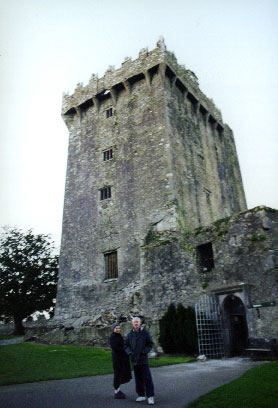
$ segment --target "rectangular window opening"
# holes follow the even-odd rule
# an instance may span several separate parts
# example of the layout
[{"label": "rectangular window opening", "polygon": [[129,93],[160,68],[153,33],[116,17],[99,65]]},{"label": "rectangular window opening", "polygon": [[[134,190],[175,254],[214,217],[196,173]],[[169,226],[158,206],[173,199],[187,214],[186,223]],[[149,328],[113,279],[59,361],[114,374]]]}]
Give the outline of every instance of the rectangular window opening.
[{"label": "rectangular window opening", "polygon": [[208,205],[211,205],[211,191],[207,189],[204,189],[204,192],[206,197],[206,201]]},{"label": "rectangular window opening", "polygon": [[106,110],[106,118],[108,118],[112,116],[113,116],[113,108],[111,107],[107,109]]},{"label": "rectangular window opening", "polygon": [[205,273],[210,271],[214,268],[214,264],[213,251],[212,244],[213,243],[209,242],[201,245],[196,248],[197,252],[197,259],[198,265],[200,272]]},{"label": "rectangular window opening", "polygon": [[110,148],[110,149],[103,151],[103,161],[107,161],[113,159],[113,148]]},{"label": "rectangular window opening", "polygon": [[105,273],[106,279],[114,279],[118,278],[118,270],[117,255],[117,251],[113,251],[113,252],[106,253],[104,254],[105,268]]},{"label": "rectangular window opening", "polygon": [[102,188],[100,191],[100,199],[101,201],[107,199],[111,198],[111,186],[109,186]]}]

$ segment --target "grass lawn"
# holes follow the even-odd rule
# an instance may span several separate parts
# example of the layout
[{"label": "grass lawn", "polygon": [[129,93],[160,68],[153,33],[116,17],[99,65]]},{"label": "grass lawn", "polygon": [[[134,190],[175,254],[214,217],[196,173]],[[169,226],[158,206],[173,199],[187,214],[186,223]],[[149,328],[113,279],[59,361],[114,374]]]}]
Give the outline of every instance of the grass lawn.
[{"label": "grass lawn", "polygon": [[222,386],[199,398],[188,405],[188,408],[278,408],[278,361],[267,363],[249,370],[242,376],[226,385]]},{"label": "grass lawn", "polygon": [[[111,351],[89,347],[67,346],[47,346],[28,343],[13,344],[15,345],[0,346],[0,385],[4,385],[48,380],[72,378],[113,373]],[[155,367],[172,364],[185,363],[194,359],[193,358],[177,357],[161,357],[159,358],[150,360],[150,366]]]}]

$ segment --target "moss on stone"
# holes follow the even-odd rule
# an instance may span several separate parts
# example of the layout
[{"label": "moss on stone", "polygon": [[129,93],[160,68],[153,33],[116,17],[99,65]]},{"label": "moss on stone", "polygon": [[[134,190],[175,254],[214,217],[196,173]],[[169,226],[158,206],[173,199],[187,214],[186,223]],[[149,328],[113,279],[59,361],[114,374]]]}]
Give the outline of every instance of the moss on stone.
[{"label": "moss on stone", "polygon": [[188,251],[191,256],[195,255],[194,254],[194,250],[195,248],[194,246],[187,243],[184,243],[184,246],[187,251]]},{"label": "moss on stone", "polygon": [[217,230],[216,232],[216,236],[221,237],[229,232],[227,231],[229,230]]},{"label": "moss on stone", "polygon": [[[218,220],[213,223],[213,224],[216,228],[217,231],[219,231],[220,227],[221,229],[222,224],[226,224],[224,225],[228,224],[231,219],[231,216],[227,217],[226,217]],[[226,230],[225,234],[227,232]]]},{"label": "moss on stone", "polygon": [[151,229],[150,229],[147,234],[144,241],[144,246],[150,246],[148,247],[155,246],[164,245],[173,242],[177,241],[177,237],[172,236],[170,231],[158,232],[156,232]]},{"label": "moss on stone", "polygon": [[193,232],[195,236],[201,233],[202,232],[204,227],[202,226],[199,227],[195,229],[194,230]]},{"label": "moss on stone", "polygon": [[266,238],[267,237],[263,234],[257,234],[259,235],[252,234],[250,237],[250,241],[255,242],[264,241]]}]

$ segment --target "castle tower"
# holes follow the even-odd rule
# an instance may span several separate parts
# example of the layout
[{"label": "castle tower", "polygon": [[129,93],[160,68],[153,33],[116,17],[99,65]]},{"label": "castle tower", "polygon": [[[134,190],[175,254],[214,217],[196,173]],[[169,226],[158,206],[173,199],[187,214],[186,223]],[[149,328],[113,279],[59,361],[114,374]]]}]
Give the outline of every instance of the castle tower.
[{"label": "castle tower", "polygon": [[[179,65],[174,55],[166,50],[164,42],[161,38],[153,51],[143,49],[135,61],[127,58],[120,69],[109,68],[102,78],[92,77],[87,86],[78,85],[73,95],[64,95],[62,115],[69,131],[69,145],[60,264],[60,274],[55,318],[66,320],[88,317],[94,315],[96,309],[104,310],[108,298],[124,291],[127,286],[142,277],[142,262],[140,258],[140,248],[152,225],[156,225],[157,231],[189,231],[199,226],[205,226],[218,219],[226,217],[247,209],[232,130],[222,120],[221,114],[212,101],[200,91],[196,74]],[[113,280],[113,287],[109,286]]]}]

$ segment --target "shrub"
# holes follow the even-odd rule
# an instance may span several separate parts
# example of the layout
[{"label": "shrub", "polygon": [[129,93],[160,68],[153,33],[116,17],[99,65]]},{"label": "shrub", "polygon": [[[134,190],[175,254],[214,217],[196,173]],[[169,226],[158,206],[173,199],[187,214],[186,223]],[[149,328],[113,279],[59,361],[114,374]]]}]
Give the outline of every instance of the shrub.
[{"label": "shrub", "polygon": [[170,304],[167,311],[166,312],[162,318],[159,323],[160,328],[160,332],[159,341],[165,353],[169,353],[169,354],[177,352],[176,351],[175,337],[176,325],[177,315],[175,306],[174,304]]},{"label": "shrub", "polygon": [[193,308],[189,307],[185,308],[180,303],[176,309],[174,304],[171,304],[166,312],[160,321],[160,335],[159,340],[164,352],[169,354],[176,353],[193,354],[198,351],[197,331],[196,327],[195,312]]}]

